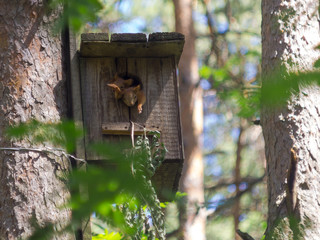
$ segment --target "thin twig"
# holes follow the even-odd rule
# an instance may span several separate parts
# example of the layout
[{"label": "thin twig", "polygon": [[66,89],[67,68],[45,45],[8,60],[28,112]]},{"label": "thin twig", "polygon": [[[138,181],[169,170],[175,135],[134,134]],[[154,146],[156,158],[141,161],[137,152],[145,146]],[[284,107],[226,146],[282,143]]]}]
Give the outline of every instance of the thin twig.
[{"label": "thin twig", "polygon": [[239,183],[243,183],[242,182],[247,184],[250,185],[258,180],[260,181],[261,179],[261,177],[256,178],[254,177],[246,176],[248,177],[243,177],[238,181],[233,180],[235,179],[230,178],[220,179],[217,183],[213,185],[209,185],[205,186],[205,191],[212,192],[224,187],[225,187]]},{"label": "thin twig", "polygon": [[130,121],[131,123],[136,125],[140,127],[145,129],[145,126],[142,125],[132,121]]},{"label": "thin twig", "polygon": [[[224,200],[222,204],[218,204],[220,205],[212,212],[207,214],[207,219],[209,220],[213,218],[215,216],[221,211],[224,210],[232,205],[236,199],[239,199],[243,195],[248,192],[258,183],[262,181],[265,176],[265,173],[264,175],[260,177],[249,183],[248,182],[248,187],[244,190],[240,191],[239,193],[234,196]],[[204,203],[203,206],[210,204],[210,201]]]},{"label": "thin twig", "polygon": [[253,236],[252,238],[248,233],[243,232],[238,229],[237,228],[236,232],[242,239],[243,240],[254,240]]},{"label": "thin twig", "polygon": [[135,147],[134,140],[134,122],[130,121],[131,123],[131,135],[132,147],[134,148]]},{"label": "thin twig", "polygon": [[[38,148],[34,148],[16,147],[6,147],[2,148],[1,146],[0,150],[5,151],[30,151],[42,153],[52,154],[58,157],[60,157],[64,156],[68,158],[71,158],[77,161],[80,161],[86,163],[86,160],[79,158],[67,153],[62,149],[47,147],[44,149]],[[57,151],[61,153],[62,154],[58,154],[56,153]]]}]

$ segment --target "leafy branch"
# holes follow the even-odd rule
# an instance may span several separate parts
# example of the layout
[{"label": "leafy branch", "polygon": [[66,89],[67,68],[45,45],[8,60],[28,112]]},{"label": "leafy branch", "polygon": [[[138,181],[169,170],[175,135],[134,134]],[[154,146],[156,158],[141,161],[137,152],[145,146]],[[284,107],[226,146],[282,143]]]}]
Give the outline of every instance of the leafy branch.
[{"label": "leafy branch", "polygon": [[[83,137],[84,133],[72,121],[65,121],[57,123],[43,123],[34,120],[9,128],[6,133],[16,145],[20,142],[30,142],[30,147],[6,147],[0,148],[3,151],[30,151],[48,154],[52,154],[56,157],[66,157],[89,164],[86,171],[74,169],[68,177],[69,187],[72,194],[68,205],[63,207],[71,208],[73,213],[72,221],[61,231],[54,231],[56,223],[49,223],[45,226],[36,228],[34,235],[30,239],[39,234],[44,238],[53,234],[60,234],[64,231],[74,231],[80,227],[83,220],[88,218],[93,213],[103,219],[116,229],[120,230],[122,238],[129,239],[140,239],[144,236],[148,236],[148,239],[165,239],[164,217],[158,197],[151,181],[152,176],[165,158],[166,148],[160,141],[160,132],[154,132],[148,133],[149,139],[146,134],[138,137],[133,148],[124,151],[122,144],[98,143],[89,145],[88,151],[92,151],[102,157],[99,166],[95,166],[83,159],[77,158],[71,154],[75,149],[77,139]],[[53,145],[58,147],[50,147],[45,145]],[[43,231],[43,227],[50,230]],[[152,223],[148,221],[149,215]]]}]

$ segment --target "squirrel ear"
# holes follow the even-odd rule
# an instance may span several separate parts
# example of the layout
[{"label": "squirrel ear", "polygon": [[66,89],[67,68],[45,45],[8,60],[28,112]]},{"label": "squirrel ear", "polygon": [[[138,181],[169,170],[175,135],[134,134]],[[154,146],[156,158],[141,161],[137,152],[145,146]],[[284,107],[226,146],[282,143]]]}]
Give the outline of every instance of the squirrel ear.
[{"label": "squirrel ear", "polygon": [[107,86],[111,87],[113,89],[117,92],[121,92],[120,88],[115,84],[107,84]]},{"label": "squirrel ear", "polygon": [[141,85],[138,85],[132,89],[136,92],[137,92],[141,90]]},{"label": "squirrel ear", "polygon": [[117,81],[118,77],[118,75],[116,72],[114,76],[109,82],[113,82],[112,83]]}]

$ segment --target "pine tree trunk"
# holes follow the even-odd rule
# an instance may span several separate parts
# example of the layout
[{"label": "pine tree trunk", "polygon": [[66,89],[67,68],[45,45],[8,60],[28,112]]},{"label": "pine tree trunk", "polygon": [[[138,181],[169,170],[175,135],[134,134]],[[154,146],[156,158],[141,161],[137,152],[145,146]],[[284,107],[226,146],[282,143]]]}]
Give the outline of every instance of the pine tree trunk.
[{"label": "pine tree trunk", "polygon": [[183,138],[185,153],[185,160],[182,175],[180,182],[180,191],[187,193],[185,209],[180,212],[180,225],[182,229],[182,239],[187,240],[195,239],[200,240],[205,240],[205,228],[206,220],[205,209],[201,208],[204,202],[203,173],[203,164],[200,140],[200,136],[202,132],[203,124],[203,119],[202,92],[201,88],[196,86],[199,80],[197,58],[195,48],[195,33],[193,25],[192,12],[192,0],[174,0],[176,25],[176,31],[185,35],[186,41],[179,65],[180,85],[181,114]]},{"label": "pine tree trunk", "polygon": [[[261,117],[266,149],[268,184],[268,194],[269,198],[268,205],[268,227],[266,233],[267,239],[319,239],[320,233],[320,128],[320,87],[313,85],[303,89],[297,96],[291,98],[283,108],[271,109],[267,106],[263,107]],[[312,70],[314,61],[320,57],[319,52],[314,49],[319,43],[320,38],[318,1],[312,0],[262,0],[262,7],[263,20],[262,27],[262,69],[264,78],[263,82],[270,81],[267,77],[269,73],[276,72],[282,65],[288,72]]]},{"label": "pine tree trunk", "polygon": [[[67,107],[66,100],[66,81],[63,69],[63,60],[61,37],[51,33],[53,20],[58,17],[58,10],[48,13],[46,1],[38,0],[30,1],[26,0],[18,1],[12,1],[0,0],[0,67],[1,71],[0,90],[0,147],[33,147],[31,143],[24,141],[10,141],[5,139],[3,135],[5,128],[13,124],[27,121],[33,118],[47,122],[55,122],[66,116]],[[71,219],[71,211],[61,208],[70,195],[62,178],[71,168],[67,159],[60,159],[46,154],[29,151],[0,151],[0,239],[13,239],[24,238],[30,235],[33,229],[30,224],[32,216],[41,227],[47,222],[58,223],[57,228],[61,228]],[[72,235],[65,235],[52,239],[73,239]]]}]

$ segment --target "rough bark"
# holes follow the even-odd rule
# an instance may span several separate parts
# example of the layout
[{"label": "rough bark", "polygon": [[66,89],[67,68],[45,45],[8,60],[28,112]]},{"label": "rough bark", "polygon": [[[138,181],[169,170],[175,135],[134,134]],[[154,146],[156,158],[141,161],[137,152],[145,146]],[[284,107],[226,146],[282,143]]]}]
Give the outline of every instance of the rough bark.
[{"label": "rough bark", "polygon": [[[268,227],[266,233],[267,239],[299,239],[299,235],[304,239],[318,239],[320,235],[320,205],[319,201],[320,197],[320,117],[320,90],[319,86],[312,85],[303,89],[300,94],[291,98],[285,107],[273,109],[264,106],[261,117],[266,148],[268,184],[268,194],[269,198],[268,205]],[[307,71],[312,69],[314,61],[319,57],[319,52],[313,48],[319,43],[320,36],[319,25],[318,1],[310,0],[262,0],[262,7],[263,20],[262,27],[262,70],[264,78],[263,82],[270,81],[268,74],[275,72],[282,66],[286,68],[288,72],[297,71]],[[292,220],[296,220],[297,224]]]},{"label": "rough bark", "polygon": [[180,85],[181,114],[183,138],[185,153],[185,160],[182,175],[180,182],[180,191],[188,193],[185,209],[181,211],[180,222],[182,229],[182,239],[196,239],[201,240],[205,239],[205,229],[206,217],[204,208],[198,208],[204,203],[203,172],[203,165],[200,138],[202,131],[203,122],[202,91],[197,85],[199,79],[197,58],[195,48],[195,33],[193,25],[192,12],[192,0],[174,0],[176,25],[176,31],[184,34],[186,39],[184,48],[179,65]]},{"label": "rough bark", "polygon": [[[58,11],[47,13],[45,5],[47,1],[37,0],[10,1],[0,0],[0,7],[0,130],[0,147],[33,147],[31,143],[24,141],[9,141],[4,138],[4,131],[6,127],[13,124],[27,121],[32,118],[48,122],[56,122],[67,115],[65,76],[63,70],[63,56],[60,36],[51,35],[51,24],[58,15]],[[33,217],[39,225],[43,226],[46,222],[57,223],[57,229],[61,228],[70,220],[71,212],[61,207],[69,197],[69,193],[62,178],[70,167],[67,159],[61,159],[45,154],[28,151],[18,152],[0,151],[0,239],[16,239],[30,235],[33,229],[30,224],[30,218]],[[71,239],[71,235],[64,235],[53,239]]]}]

